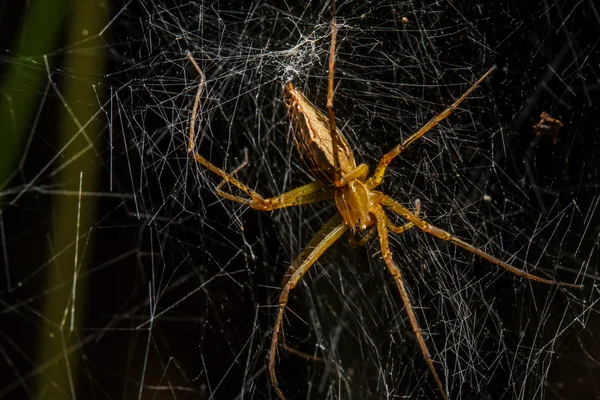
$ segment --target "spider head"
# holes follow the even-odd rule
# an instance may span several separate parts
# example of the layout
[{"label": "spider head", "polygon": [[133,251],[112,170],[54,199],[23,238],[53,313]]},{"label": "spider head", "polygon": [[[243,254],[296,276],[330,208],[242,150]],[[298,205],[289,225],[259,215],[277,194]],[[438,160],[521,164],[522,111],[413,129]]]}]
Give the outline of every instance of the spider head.
[{"label": "spider head", "polygon": [[338,210],[346,225],[355,233],[366,229],[375,223],[374,215],[370,211],[372,201],[370,192],[364,183],[358,180],[352,180],[344,187],[336,189],[335,199]]}]

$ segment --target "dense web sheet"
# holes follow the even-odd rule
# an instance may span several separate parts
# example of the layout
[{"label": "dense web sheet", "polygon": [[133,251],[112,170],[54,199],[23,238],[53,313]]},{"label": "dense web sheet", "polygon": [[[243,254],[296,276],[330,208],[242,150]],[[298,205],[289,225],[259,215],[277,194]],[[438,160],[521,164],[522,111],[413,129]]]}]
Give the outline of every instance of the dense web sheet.
[{"label": "dense web sheet", "polygon": [[[267,358],[281,282],[289,264],[335,211],[333,201],[262,213],[214,195],[219,178],[189,158],[186,151],[191,112],[200,77],[185,55],[189,50],[207,78],[196,128],[198,151],[216,165],[230,172],[248,156],[249,164],[237,178],[268,197],[312,181],[294,147],[282,97],[282,84],[290,81],[321,109],[325,109],[331,24],[331,4],[257,1],[243,6],[234,2],[169,2],[142,0],[97,5],[99,26],[79,28],[77,39],[26,55],[7,50],[1,58],[3,147],[11,154],[0,180],[0,229],[1,247],[0,398],[142,398],[275,399],[267,375]],[[395,259],[402,270],[428,347],[450,398],[519,399],[577,399],[598,397],[600,363],[597,273],[600,262],[600,109],[600,11],[592,1],[523,4],[502,0],[491,5],[468,2],[339,2],[335,104],[337,124],[344,131],[358,160],[373,169],[382,155],[458,97],[493,64],[498,68],[448,120],[407,149],[391,166],[381,189],[412,210],[419,200],[423,218],[516,267],[546,278],[585,285],[581,291],[522,280],[464,250],[415,230],[390,236]],[[377,239],[358,249],[349,248],[346,235],[323,256],[291,294],[283,330],[285,344],[316,359],[280,350],[277,371],[281,388],[289,399],[364,399],[437,398],[436,387],[417,344],[395,285],[381,258]],[[31,112],[21,120],[13,92],[32,95]],[[80,77],[83,64],[67,64],[73,53],[104,68]],[[542,111],[563,123],[558,132],[539,121]],[[74,80],[92,93],[88,98],[67,88]],[[27,81],[37,73],[44,77],[39,88]],[[18,82],[8,79],[14,66],[21,70]],[[10,10],[0,15],[0,22],[15,18]],[[3,49],[14,48],[3,38]]]}]

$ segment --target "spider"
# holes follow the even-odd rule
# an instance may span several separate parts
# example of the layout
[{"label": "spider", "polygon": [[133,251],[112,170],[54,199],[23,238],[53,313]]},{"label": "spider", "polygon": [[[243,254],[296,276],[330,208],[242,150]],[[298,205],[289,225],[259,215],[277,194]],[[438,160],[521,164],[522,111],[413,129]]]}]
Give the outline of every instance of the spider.
[{"label": "spider", "polygon": [[[291,264],[283,280],[276,321],[273,330],[269,354],[268,369],[272,385],[280,400],[286,400],[279,386],[275,370],[277,348],[286,346],[280,343],[283,317],[291,290],[295,288],[312,265],[322,256],[325,251],[347,231],[351,232],[350,241],[353,247],[365,244],[376,230],[378,235],[382,257],[395,282],[420,349],[442,398],[447,400],[447,394],[422,334],[400,269],[393,259],[389,244],[389,231],[401,233],[414,227],[438,238],[452,243],[523,278],[548,284],[561,285],[577,288],[581,286],[542,278],[528,273],[504,262],[420,218],[418,202],[414,213],[376,188],[382,183],[388,164],[410,145],[448,117],[496,68],[491,68],[484,74],[459,98],[450,106],[434,117],[416,132],[382,156],[373,174],[369,177],[367,164],[357,165],[352,149],[343,134],[336,126],[333,104],[336,36],[337,32],[335,10],[332,23],[327,100],[327,115],[314,106],[304,95],[289,82],[283,86],[283,96],[290,120],[295,144],[314,181],[272,198],[267,199],[234,177],[247,163],[247,152],[245,161],[229,174],[213,164],[195,150],[195,126],[198,115],[198,106],[205,84],[204,74],[188,51],[188,57],[200,75],[200,82],[194,103],[189,131],[188,153],[200,164],[223,179],[215,188],[215,193],[226,199],[247,205],[256,210],[267,211],[333,199],[337,208],[337,214],[325,223],[304,249]],[[394,225],[386,215],[386,211],[396,214],[408,222],[401,226]],[[222,189],[226,183],[231,184],[249,197],[241,197],[227,192]],[[355,234],[365,232],[364,237],[356,241]]]}]

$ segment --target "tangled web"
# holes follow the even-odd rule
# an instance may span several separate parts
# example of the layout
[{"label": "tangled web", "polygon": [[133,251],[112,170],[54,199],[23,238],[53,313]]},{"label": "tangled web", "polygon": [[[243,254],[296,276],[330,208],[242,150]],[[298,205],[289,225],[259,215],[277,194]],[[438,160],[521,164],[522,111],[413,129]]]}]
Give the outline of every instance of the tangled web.
[{"label": "tangled web", "polygon": [[[2,243],[0,362],[0,399],[33,397],[257,399],[274,398],[267,374],[268,351],[281,283],[288,266],[322,225],[336,212],[333,201],[263,213],[214,195],[218,178],[186,155],[191,110],[200,78],[186,56],[190,52],[207,78],[197,125],[198,151],[216,165],[230,172],[248,156],[249,164],[237,177],[265,196],[273,196],[312,181],[294,147],[282,97],[282,85],[290,80],[321,109],[325,108],[332,15],[330,4],[258,1],[243,5],[232,2],[167,2],[144,0],[102,4],[102,25],[86,29],[85,38],[25,57],[8,51],[2,57],[3,87],[37,96],[29,119],[4,119],[8,134],[23,129],[26,140],[16,146],[6,176],[0,176],[0,235]],[[600,365],[597,271],[600,261],[600,152],[598,115],[600,71],[600,13],[593,2],[520,4],[502,0],[493,4],[445,1],[372,3],[354,0],[337,3],[338,25],[335,106],[337,120],[358,158],[373,169],[381,156],[447,106],[494,64],[498,69],[448,120],[404,151],[387,172],[382,190],[413,210],[420,201],[423,218],[516,267],[546,278],[585,285],[581,291],[522,280],[466,251],[415,230],[391,236],[392,252],[405,277],[417,316],[437,368],[451,398],[516,399],[595,399]],[[276,364],[281,388],[289,399],[356,399],[437,398],[436,387],[414,337],[396,287],[381,258],[377,240],[353,250],[343,238],[323,255],[291,295],[284,323],[284,343],[310,358],[280,349]],[[106,64],[103,70],[80,81],[95,94],[92,98],[69,97],[67,82],[78,76],[79,64],[63,64],[74,53]],[[42,72],[45,85],[19,87],[8,79],[14,66],[31,75]],[[7,94],[2,101],[2,115],[22,115]],[[539,118],[543,111],[562,123],[558,130]]]}]

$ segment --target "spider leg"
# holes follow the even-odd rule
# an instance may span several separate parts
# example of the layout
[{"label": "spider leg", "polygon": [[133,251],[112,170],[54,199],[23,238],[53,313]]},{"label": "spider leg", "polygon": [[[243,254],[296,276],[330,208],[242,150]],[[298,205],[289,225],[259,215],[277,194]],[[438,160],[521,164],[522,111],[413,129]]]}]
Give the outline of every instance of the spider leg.
[{"label": "spider leg", "polygon": [[318,361],[319,362],[324,362],[321,358],[308,354],[305,353],[283,344],[278,345],[281,347],[289,353],[293,354],[299,357],[304,358],[308,360]]},{"label": "spider leg", "polygon": [[334,79],[335,63],[335,51],[337,34],[336,13],[336,7],[335,0],[332,0],[332,26],[330,52],[329,65],[328,93],[326,106],[328,115],[330,132],[332,145],[333,157],[335,171],[334,176],[334,183],[337,188],[343,186],[341,180],[338,141],[337,131],[333,106]]},{"label": "spider leg", "polygon": [[397,202],[379,192],[374,192],[381,196],[380,200],[381,204],[391,209],[395,213],[409,221],[421,230],[441,239],[452,243],[470,252],[475,254],[492,263],[497,265],[518,276],[523,278],[548,284],[559,285],[577,288],[581,288],[584,286],[542,278],[528,273],[510,265],[475,247],[463,241],[449,233],[426,222]]},{"label": "spider leg", "polygon": [[[325,189],[326,184],[320,181],[314,181],[275,197],[269,198],[265,198],[255,191],[232,176],[239,171],[240,167],[244,166],[245,162],[239,167],[231,173],[227,173],[210,162],[198,153],[194,152],[193,156],[196,161],[201,164],[214,173],[220,176],[223,180],[216,188],[217,194],[224,198],[240,203],[246,204],[255,209],[260,210],[273,210],[281,208],[306,204],[334,198],[334,191]],[[232,184],[246,194],[251,198],[244,198],[225,192],[221,188],[226,182]]]},{"label": "spider leg", "polygon": [[372,189],[381,184],[387,167],[393,159],[399,155],[402,151],[415,141],[428,132],[453,113],[462,102],[495,70],[495,66],[493,66],[481,77],[458,99],[454,103],[439,114],[434,117],[415,133],[394,148],[382,157],[372,177],[367,182],[368,189]]},{"label": "spider leg", "polygon": [[[410,222],[400,226],[395,225],[386,217],[388,229],[397,234],[400,234],[415,226],[412,222]],[[416,200],[415,209],[415,215],[418,216],[420,212],[420,200],[418,199]]]},{"label": "spider leg", "polygon": [[277,378],[275,372],[275,366],[276,352],[281,331],[284,312],[287,304],[289,293],[300,281],[303,276],[318,259],[348,228],[343,224],[340,214],[337,214],[322,227],[291,265],[285,278],[279,298],[279,308],[271,342],[269,357],[268,368],[272,385],[279,398],[285,400],[283,393],[279,388]]},{"label": "spider leg", "polygon": [[386,222],[389,230],[395,233],[400,234],[414,227],[414,224],[410,222],[400,226],[395,225],[388,219]]},{"label": "spider leg", "polygon": [[247,149],[244,149],[244,161],[229,174],[227,175],[227,179],[224,178],[216,187],[215,189],[216,193],[225,198],[230,198],[230,196],[235,197],[237,197],[223,191],[222,188],[228,181],[228,179],[232,178],[234,176],[242,169],[248,164],[248,153]]},{"label": "spider leg", "polygon": [[421,332],[416,316],[413,311],[409,295],[404,284],[401,271],[393,260],[391,252],[389,248],[388,229],[389,223],[388,219],[380,205],[376,205],[374,212],[377,222],[377,228],[379,236],[382,256],[387,266],[390,273],[394,279],[400,294],[411,325],[422,353],[438,388],[444,400],[448,400],[445,390],[434,366],[433,361]]},{"label": "spider leg", "polygon": [[190,125],[189,139],[188,148],[188,153],[193,153],[195,145],[195,126],[198,115],[198,111],[200,99],[204,90],[206,83],[205,76],[204,74],[188,50],[187,55],[188,59],[192,62],[200,77],[200,81],[197,93],[194,102],[192,112],[192,121]]}]

